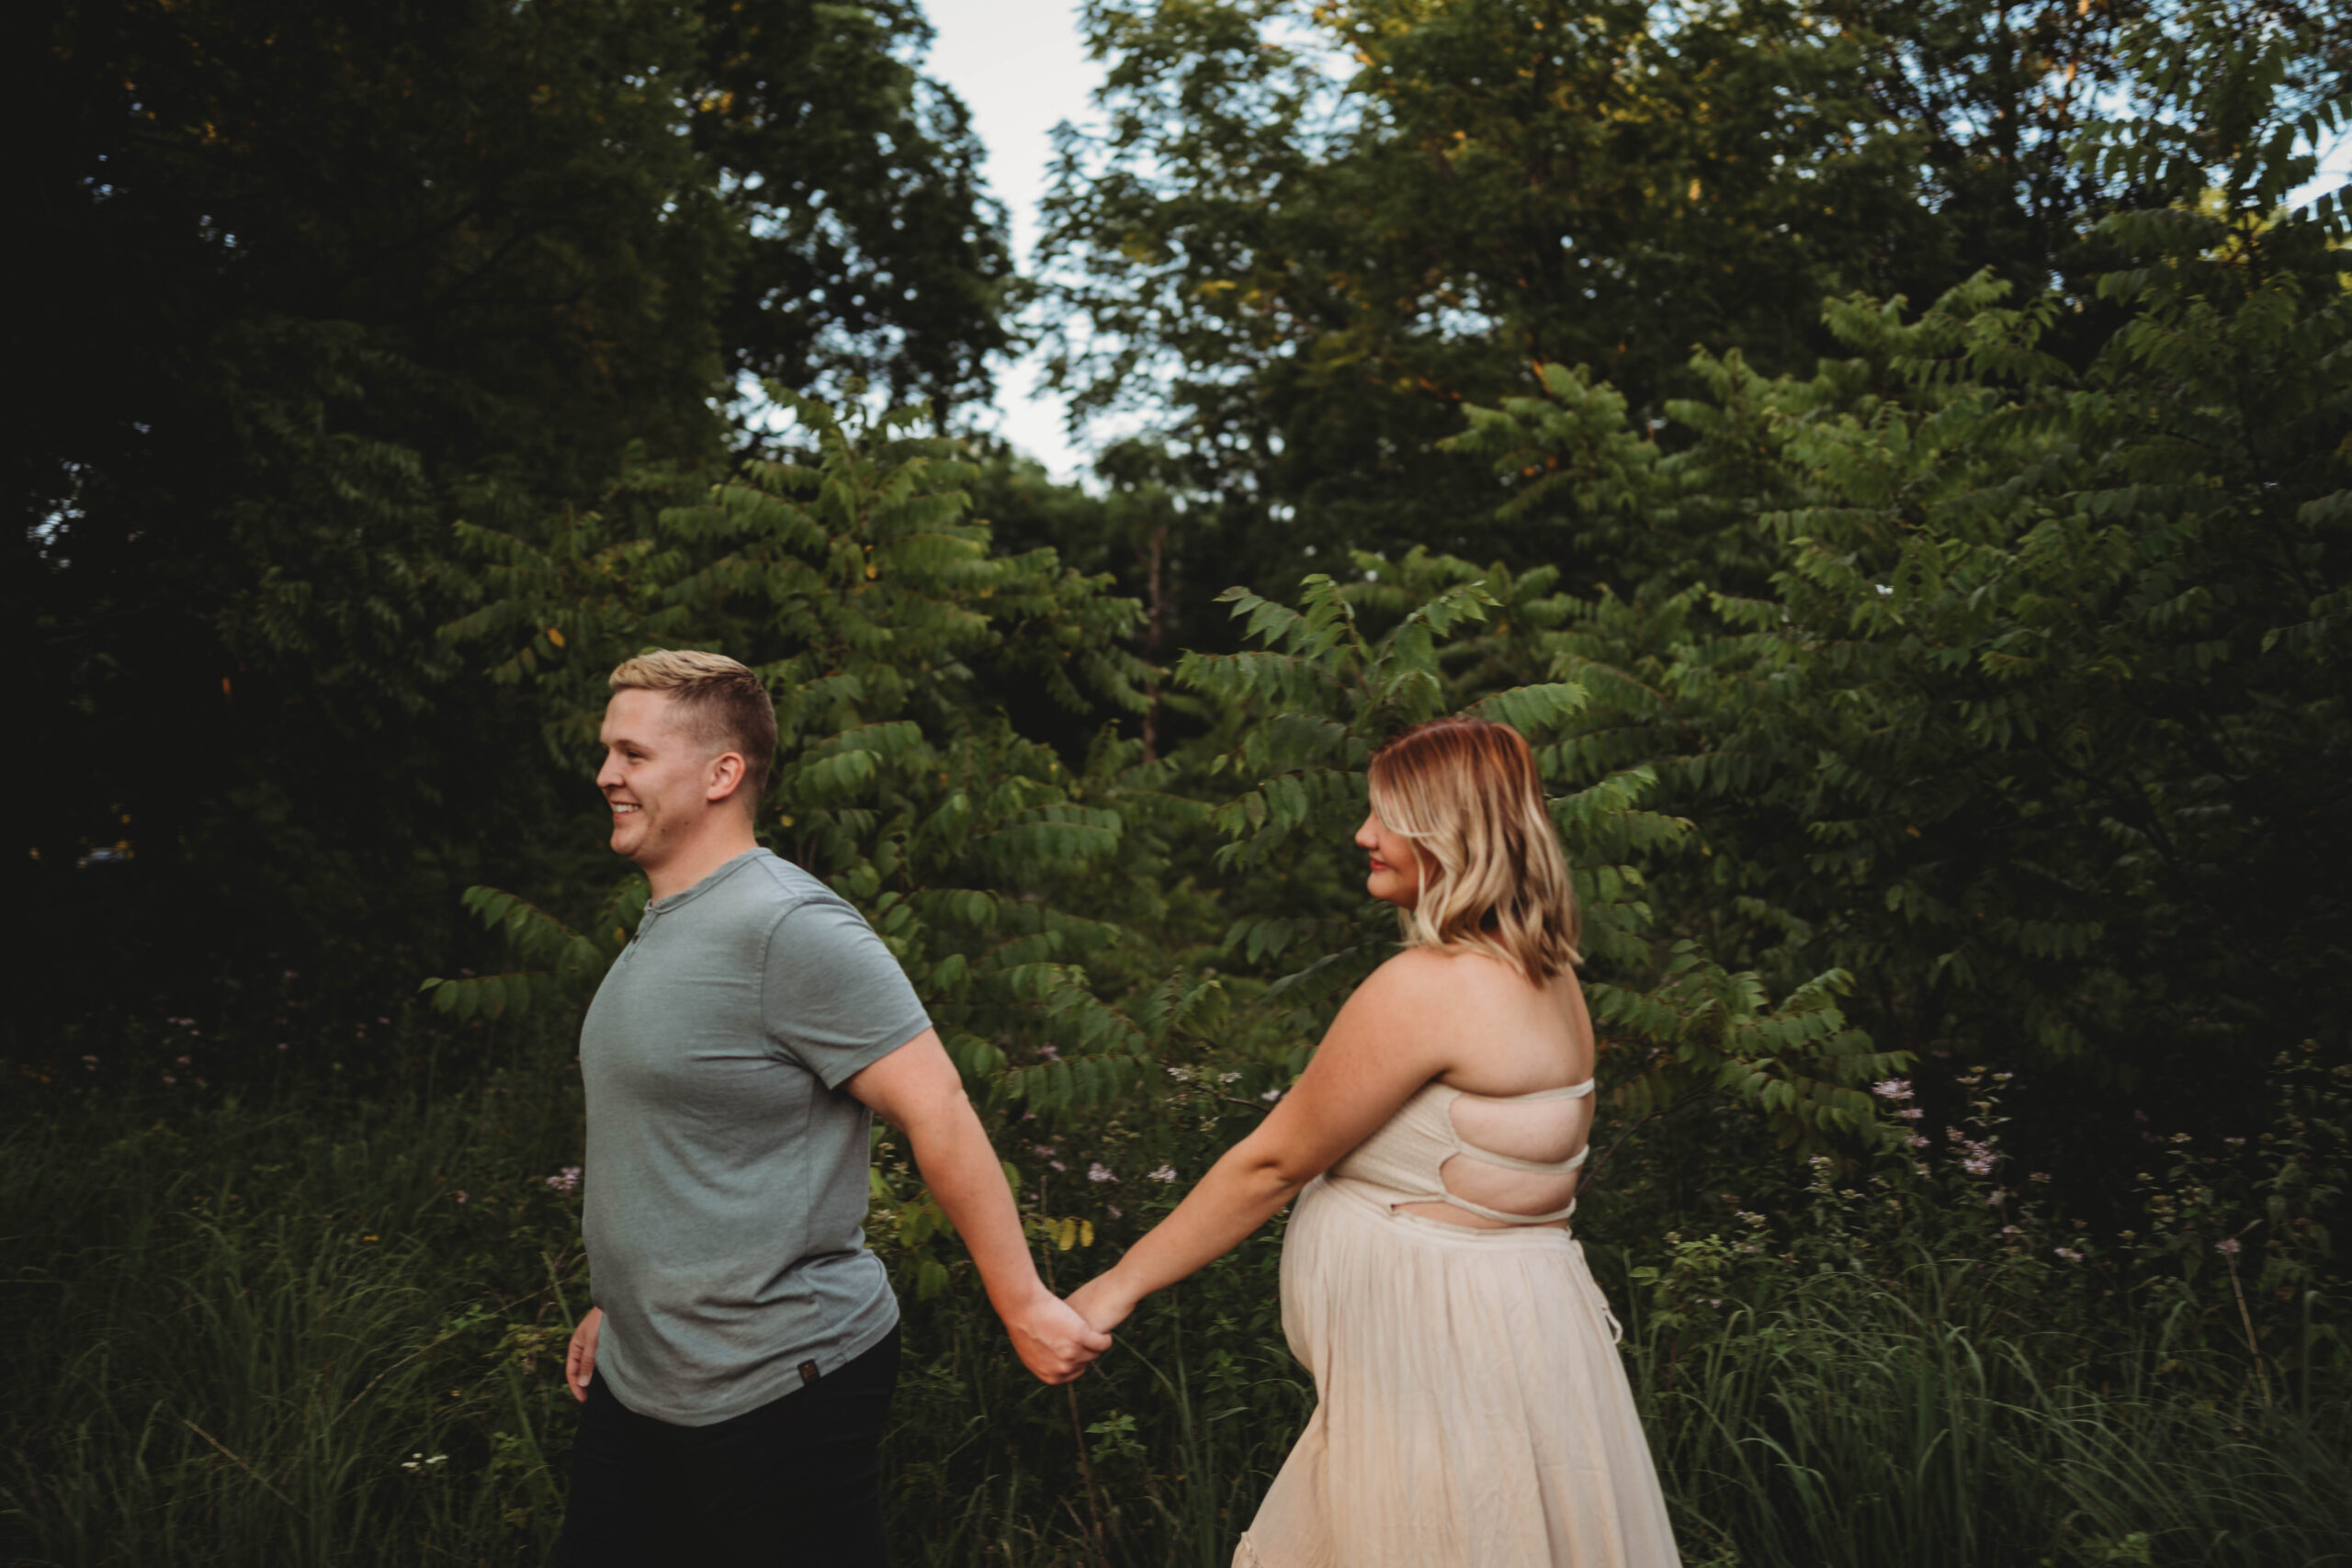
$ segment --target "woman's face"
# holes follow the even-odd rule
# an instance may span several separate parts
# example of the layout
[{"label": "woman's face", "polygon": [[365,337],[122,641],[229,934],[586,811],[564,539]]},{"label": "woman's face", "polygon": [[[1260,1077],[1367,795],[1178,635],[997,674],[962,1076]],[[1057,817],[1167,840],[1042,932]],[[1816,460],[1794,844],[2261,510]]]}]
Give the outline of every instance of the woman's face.
[{"label": "woman's face", "polygon": [[1367,892],[1374,897],[1408,910],[1416,905],[1420,888],[1420,865],[1412,842],[1389,829],[1375,812],[1371,812],[1352,840],[1370,856]]}]

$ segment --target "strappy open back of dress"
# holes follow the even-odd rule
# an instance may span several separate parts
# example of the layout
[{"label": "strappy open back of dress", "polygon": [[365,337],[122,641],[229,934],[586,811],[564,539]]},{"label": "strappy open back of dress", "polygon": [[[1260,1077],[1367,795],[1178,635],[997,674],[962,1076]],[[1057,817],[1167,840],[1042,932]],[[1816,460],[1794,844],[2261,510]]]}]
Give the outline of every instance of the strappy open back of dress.
[{"label": "strappy open back of dress", "polygon": [[1433,1080],[1297,1199],[1280,1264],[1283,1319],[1288,1345],[1316,1380],[1319,1404],[1236,1551],[1236,1568],[1671,1568],[1679,1562],[1658,1483],[1615,1343],[1618,1328],[1567,1227],[1592,1123],[1590,1081],[1509,1097],[1475,1095]]}]

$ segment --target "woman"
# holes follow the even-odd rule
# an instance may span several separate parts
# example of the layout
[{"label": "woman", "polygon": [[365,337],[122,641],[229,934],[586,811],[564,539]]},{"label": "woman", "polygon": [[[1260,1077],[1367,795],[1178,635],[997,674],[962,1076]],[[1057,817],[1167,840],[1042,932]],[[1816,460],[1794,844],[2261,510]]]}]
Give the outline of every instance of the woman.
[{"label": "woman", "polygon": [[1566,1226],[1592,1123],[1593,1031],[1572,970],[1577,925],[1567,874],[1526,741],[1506,726],[1459,716],[1419,726],[1374,754],[1368,773],[1372,811],[1353,840],[1370,853],[1368,892],[1399,908],[1406,944],[1349,998],[1305,1075],[1257,1130],[1226,1154],[1170,1216],[1070,1301],[1098,1329],[1114,1328],[1148,1292],[1182,1280],[1234,1247],[1295,1196],[1280,1271],[1288,1344],[1316,1379],[1319,1405],[1236,1551],[1235,1568],[1672,1568],[1678,1554],[1602,1298]]}]

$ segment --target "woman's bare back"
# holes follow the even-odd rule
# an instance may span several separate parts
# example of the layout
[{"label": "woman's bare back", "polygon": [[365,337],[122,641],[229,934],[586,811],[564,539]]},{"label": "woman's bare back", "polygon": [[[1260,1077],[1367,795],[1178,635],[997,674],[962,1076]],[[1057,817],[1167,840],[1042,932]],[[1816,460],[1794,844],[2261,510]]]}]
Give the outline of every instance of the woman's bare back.
[{"label": "woman's bare back", "polygon": [[[1577,1172],[1530,1171],[1479,1157],[1482,1151],[1535,1164],[1557,1165],[1585,1148],[1595,1117],[1591,1094],[1569,1098],[1548,1092],[1587,1083],[1594,1073],[1595,1043],[1589,1015],[1572,971],[1535,985],[1499,961],[1476,953],[1444,954],[1424,951],[1399,955],[1400,959],[1449,965],[1447,979],[1462,998],[1448,1025],[1460,1032],[1453,1054],[1457,1063],[1437,1080],[1461,1092],[1447,1107],[1455,1132],[1465,1149],[1446,1159],[1441,1172],[1445,1190],[1478,1205],[1510,1213],[1544,1214],[1565,1208],[1575,1194]],[[1404,1204],[1403,1212],[1476,1228],[1497,1228],[1506,1224],[1444,1202]]]}]

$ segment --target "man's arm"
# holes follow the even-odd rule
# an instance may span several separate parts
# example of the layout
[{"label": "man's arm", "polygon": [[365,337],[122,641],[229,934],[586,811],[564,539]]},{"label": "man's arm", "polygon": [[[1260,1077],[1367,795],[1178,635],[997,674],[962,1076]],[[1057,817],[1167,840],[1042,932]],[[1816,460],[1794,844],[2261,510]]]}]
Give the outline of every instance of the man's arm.
[{"label": "man's arm", "polygon": [[1023,1235],[1017,1208],[993,1150],[935,1031],[929,1029],[853,1076],[841,1086],[906,1136],[924,1181],[964,1241],[979,1271],[990,1303],[1001,1318],[1024,1365],[1049,1385],[1069,1382],[1113,1342],[1046,1289]]}]

